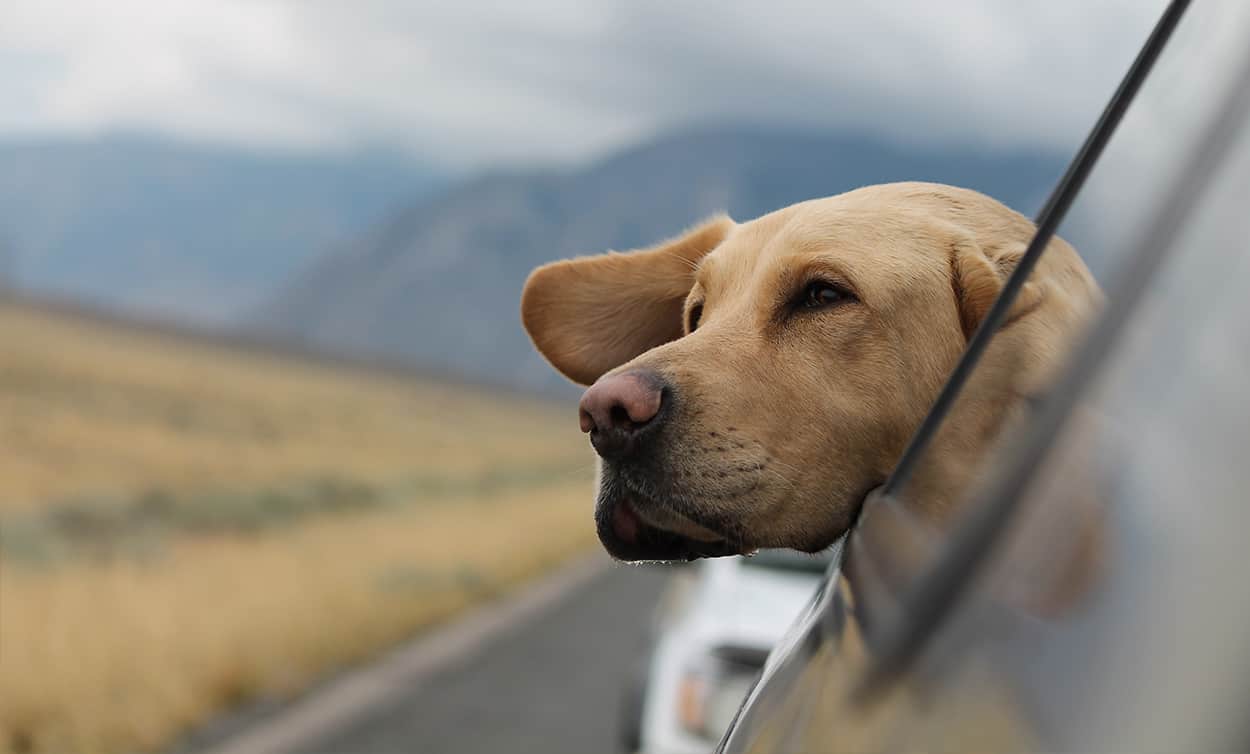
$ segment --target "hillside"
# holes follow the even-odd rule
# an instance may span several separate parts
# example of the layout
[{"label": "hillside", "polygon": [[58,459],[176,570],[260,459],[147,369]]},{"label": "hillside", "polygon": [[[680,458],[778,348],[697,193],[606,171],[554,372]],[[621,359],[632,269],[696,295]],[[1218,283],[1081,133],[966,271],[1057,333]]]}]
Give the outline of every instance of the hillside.
[{"label": "hillside", "polygon": [[311,267],[251,318],[250,325],[318,347],[403,358],[413,362],[519,386],[546,389],[562,384],[531,350],[517,319],[519,292],[527,272],[539,263],[564,256],[640,246],[673,234],[705,215],[725,208],[736,218],[749,218],[800,200],[834,194],[866,184],[898,180],[935,180],[979,189],[1024,212],[1034,212],[1063,168],[1063,159],[1054,155],[904,147],[865,136],[735,128],[693,130],[670,135],[573,171],[489,174],[414,203]]},{"label": "hillside", "polygon": [[264,152],[185,144],[139,135],[111,135],[90,139],[53,138],[0,141],[0,279],[34,292],[52,293],[134,312],[203,323],[226,322],[273,293],[273,288],[342,239],[365,230],[401,202],[421,195],[440,179],[435,170],[398,155],[380,152],[333,155]]}]

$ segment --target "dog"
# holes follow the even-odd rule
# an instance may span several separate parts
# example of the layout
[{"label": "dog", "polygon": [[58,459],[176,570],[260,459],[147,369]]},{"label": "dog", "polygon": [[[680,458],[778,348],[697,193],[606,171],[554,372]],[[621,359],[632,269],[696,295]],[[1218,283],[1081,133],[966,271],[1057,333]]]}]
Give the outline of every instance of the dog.
[{"label": "dog", "polygon": [[[743,223],[718,215],[653,248],[557,261],[532,271],[521,296],[521,319],[537,350],[561,373],[587,388],[579,404],[579,422],[599,457],[596,528],[605,549],[619,560],[678,560],[746,553],[765,547],[820,552],[846,533],[869,491],[883,483],[1035,232],[1031,221],[982,193],[943,185],[907,182],[873,186],[796,204]],[[1008,423],[1020,420],[1029,397],[1045,388],[1077,333],[1101,302],[1099,288],[1074,248],[1056,236],[1030,276],[905,493],[926,515],[943,522],[961,501],[982,459]]]}]

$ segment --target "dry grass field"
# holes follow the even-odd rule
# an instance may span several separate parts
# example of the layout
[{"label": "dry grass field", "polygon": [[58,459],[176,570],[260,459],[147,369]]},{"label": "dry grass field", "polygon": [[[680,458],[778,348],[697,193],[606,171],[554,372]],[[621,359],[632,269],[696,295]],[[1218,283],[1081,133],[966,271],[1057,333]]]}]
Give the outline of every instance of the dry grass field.
[{"label": "dry grass field", "polygon": [[187,340],[0,302],[0,741],[0,752],[112,752],[157,750],[229,705],[257,696],[289,693],[336,666],[367,656],[424,626],[525,579],[590,545],[590,457],[566,409],[483,391]]}]

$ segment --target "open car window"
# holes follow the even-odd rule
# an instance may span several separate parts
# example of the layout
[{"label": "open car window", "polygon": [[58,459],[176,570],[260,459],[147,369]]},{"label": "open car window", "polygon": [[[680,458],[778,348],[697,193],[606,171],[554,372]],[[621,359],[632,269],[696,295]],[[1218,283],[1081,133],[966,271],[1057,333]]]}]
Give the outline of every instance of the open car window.
[{"label": "open car window", "polygon": [[1171,182],[1126,257],[1108,273],[1111,301],[1028,437],[1022,439],[976,504],[989,511],[1008,502],[1013,511],[990,548],[967,572],[965,588],[945,595],[954,607],[945,619],[928,618],[912,661],[896,669],[887,686],[925,688],[933,707],[918,706],[904,722],[915,736],[910,745],[956,735],[953,720],[994,730],[994,749],[1160,751],[1241,749],[1247,744],[1242,701],[1250,662],[1250,590],[1244,585],[1244,532],[1250,520],[1245,491],[1250,480],[1244,452],[1250,420],[1244,377],[1250,364],[1246,288],[1250,281],[1246,196],[1250,196],[1250,52],[1244,46],[1236,80],[1215,101],[1210,120],[1196,128]]},{"label": "open car window", "polygon": [[[1236,750],[1246,746],[1243,711],[1250,657],[1250,590],[1245,583],[1245,533],[1250,525],[1250,465],[1245,464],[1250,419],[1245,377],[1250,369],[1250,243],[1250,134],[1243,113],[1235,140],[1217,160],[1190,218],[1179,227],[1173,249],[1051,442],[1052,450],[1041,458],[998,555],[984,566],[981,574],[1037,623],[1010,631],[1017,668],[1009,672],[1011,688],[1033,689],[1028,714],[1043,722],[1032,734],[1050,750],[1193,751]],[[940,631],[947,641],[959,635],[967,648],[946,650],[945,661],[998,663],[975,649],[977,636],[986,636],[973,615],[985,607],[973,598]],[[1046,662],[1021,662],[1026,641],[1046,648]],[[1243,99],[1250,100],[1250,75],[1243,84]],[[1039,549],[1038,540],[1059,546]]]},{"label": "open car window", "polygon": [[[1172,140],[1162,151],[1157,138],[1124,137],[1125,131],[1153,133],[1151,128],[1123,124],[1135,106],[1157,118],[1157,102],[1174,100],[1168,79],[1175,77],[1174,41],[1190,3],[1170,2],[1064,175],[1036,217],[1037,234],[1026,247],[993,305],[888,479],[865,510],[877,523],[859,528],[865,534],[850,552],[873,556],[855,560],[876,560],[860,580],[868,602],[880,602],[878,591],[892,592],[885,601],[909,590],[939,554],[965,502],[1010,451],[1015,438],[1032,430],[1036,409],[1045,401],[1054,383],[1054,373],[1039,368],[1030,355],[1031,347],[1058,348],[1053,361],[1059,369],[1086,335],[1083,327],[1073,328],[1060,339],[1039,343],[1028,338],[1044,337],[1040,331],[1020,336],[1017,328],[1030,326],[1015,316],[1035,294],[1063,298],[1065,247],[1070,243],[1103,285],[1115,260],[1135,238],[1115,229],[1142,217],[1184,154],[1185,127],[1192,131],[1201,120],[1201,93],[1191,89],[1179,106],[1188,116],[1171,130]],[[1133,177],[1135,191],[1116,195],[1106,184],[1121,181],[1143,153],[1148,154],[1154,181]],[[1016,406],[999,425],[986,424],[986,403]],[[971,435],[996,438],[990,452],[979,456],[965,451]],[[963,488],[957,499],[941,499],[934,493]],[[1151,99],[1156,107],[1139,103]]]},{"label": "open car window", "polygon": [[[1171,226],[1154,227],[1162,215],[1176,209],[1175,194],[1205,141],[1229,94],[1239,86],[1238,64],[1250,24],[1250,12],[1235,3],[1205,4],[1190,11],[1188,2],[1171,2],[1107,110],[1114,111],[1138,73],[1147,77],[1134,97],[1126,117],[1074,200],[1070,215],[1076,219],[1070,224],[1097,263],[1108,300],[1104,313],[1094,319],[1094,329],[1125,304],[1123,279],[1142,274],[1144,250]],[[886,493],[890,505],[880,505],[888,534],[864,537],[879,553],[902,549],[896,541],[899,531],[909,534],[909,550],[928,548],[922,557],[911,556],[909,576],[925,574],[931,585],[902,585],[895,575],[891,587],[912,589],[933,610],[942,600],[942,590],[932,589],[934,562],[955,545],[948,538],[968,540],[977,515],[972,504],[961,505],[966,521],[917,540],[914,526],[901,526],[895,519],[906,518],[908,502],[918,509],[928,504],[924,490],[906,486],[930,465],[944,460],[943,433],[955,433],[965,417],[960,412],[977,404],[969,392],[981,388],[979,372],[991,368],[994,340],[1000,333],[977,333],[989,343],[946,418],[904,475],[909,459],[905,454],[895,474],[905,480]],[[1022,439],[1036,433],[1038,410],[1053,393],[1072,392],[1075,387],[1056,381],[1037,392],[1027,419],[1005,429],[999,439],[999,451],[985,456],[970,498],[993,496],[1015,498],[1001,491],[990,493],[1000,468],[1009,463]],[[1107,120],[1106,112],[1083,151],[1087,152]],[[1044,236],[1049,218],[1045,208],[1039,221],[1039,236]],[[1078,155],[1068,177],[1079,170],[1088,153]],[[1161,52],[1154,65],[1143,68],[1153,49]],[[1081,333],[1070,345],[1082,347],[1089,334]],[[997,503],[1004,511],[1013,504],[1008,498]],[[1055,193],[1061,197],[1065,188],[1062,181]],[[1082,356],[1073,352],[1068,360],[1079,360]],[[914,628],[908,631],[914,638],[921,630]]]}]

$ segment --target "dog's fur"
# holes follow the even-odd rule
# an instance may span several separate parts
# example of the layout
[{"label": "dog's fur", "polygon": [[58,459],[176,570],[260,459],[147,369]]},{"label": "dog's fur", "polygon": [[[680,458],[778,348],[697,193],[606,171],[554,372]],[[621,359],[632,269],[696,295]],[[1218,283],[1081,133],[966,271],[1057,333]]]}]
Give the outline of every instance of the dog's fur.
[{"label": "dog's fur", "polygon": [[[644,369],[659,374],[668,385],[664,426],[630,463],[601,463],[598,514],[600,534],[609,551],[628,560],[651,557],[612,536],[613,508],[627,503],[647,529],[702,544],[695,553],[720,554],[776,546],[815,552],[831,544],[851,523],[866,493],[884,480],[1035,231],[1031,222],[990,198],[969,190],[924,183],[898,183],[870,187],[790,206],[741,225],[722,215],[651,249],[559,261],[533,271],[522,295],[522,319],[539,351],[564,375],[586,385],[605,375]],[[981,457],[1027,396],[1042,389],[1078,328],[1097,306],[1101,294],[1073,247],[1056,237],[1028,281],[908,491],[938,521],[959,502]],[[846,293],[831,305],[806,308],[801,297],[814,281]]]}]

